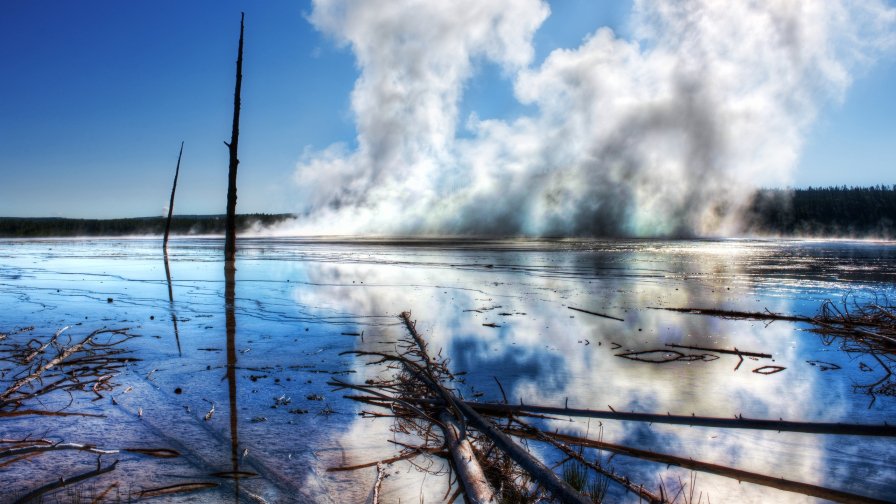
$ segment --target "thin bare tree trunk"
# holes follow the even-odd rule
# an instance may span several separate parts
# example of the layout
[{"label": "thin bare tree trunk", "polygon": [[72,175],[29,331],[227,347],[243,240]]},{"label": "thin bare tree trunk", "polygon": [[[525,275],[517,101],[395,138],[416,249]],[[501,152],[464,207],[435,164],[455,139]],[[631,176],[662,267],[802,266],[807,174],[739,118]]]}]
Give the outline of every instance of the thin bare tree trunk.
[{"label": "thin bare tree trunk", "polygon": [[170,199],[167,219],[163,241],[163,249],[167,251],[167,245],[169,238],[170,230],[173,214],[174,202],[177,183],[179,172],[179,168],[183,151],[184,142],[182,141],[176,167],[176,171],[173,183]]},{"label": "thin bare tree trunk", "polygon": [[237,170],[239,162],[238,155],[239,122],[241,98],[242,65],[243,53],[244,13],[241,13],[241,22],[235,85],[232,135],[230,143],[225,142],[229,150],[229,164],[225,242],[225,261],[230,262],[234,261],[236,249],[235,244],[235,219],[237,195]]}]

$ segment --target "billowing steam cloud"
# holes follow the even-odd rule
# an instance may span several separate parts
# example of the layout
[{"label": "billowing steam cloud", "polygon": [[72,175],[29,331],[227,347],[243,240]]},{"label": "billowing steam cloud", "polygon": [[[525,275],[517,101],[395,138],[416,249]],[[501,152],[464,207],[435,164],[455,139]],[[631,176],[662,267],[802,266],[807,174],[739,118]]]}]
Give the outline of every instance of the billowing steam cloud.
[{"label": "billowing steam cloud", "polygon": [[[361,71],[350,100],[358,132],[356,149],[338,145],[307,153],[296,170],[301,231],[315,233],[658,236],[724,234],[736,231],[736,215],[756,185],[787,183],[807,129],[821,104],[841,99],[855,72],[894,44],[895,10],[878,0],[773,0],[742,2],[695,0],[636,1],[631,18],[632,40],[620,38],[608,28],[597,28],[577,49],[555,49],[539,67],[533,67],[532,36],[550,12],[542,0],[364,1],[356,0],[315,0],[310,20],[318,29],[351,48]],[[513,81],[515,97],[536,112],[512,121],[457,117],[463,89],[481,58],[499,63]],[[468,128],[467,135],[457,136],[458,127]]]}]

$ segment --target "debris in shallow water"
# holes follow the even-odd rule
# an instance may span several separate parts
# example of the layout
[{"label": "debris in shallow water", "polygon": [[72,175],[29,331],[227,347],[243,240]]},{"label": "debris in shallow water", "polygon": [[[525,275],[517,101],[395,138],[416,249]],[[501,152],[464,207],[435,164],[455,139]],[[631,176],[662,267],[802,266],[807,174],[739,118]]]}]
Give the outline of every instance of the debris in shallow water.
[{"label": "debris in shallow water", "polygon": [[310,394],[306,396],[307,401],[308,400],[317,401],[323,401],[323,396],[318,394]]},{"label": "debris in shallow water", "polygon": [[805,361],[811,365],[817,367],[822,371],[838,370],[842,367],[836,364],[817,360],[812,361]]},{"label": "debris in shallow water", "polygon": [[785,367],[779,366],[764,366],[754,369],[753,373],[768,375],[777,373],[786,369]]},{"label": "debris in shallow water", "polygon": [[618,321],[624,322],[624,319],[616,317],[595,312],[569,306],[567,307],[572,310],[593,315],[601,317]]},{"label": "debris in shallow water", "polygon": [[704,351],[718,353],[728,354],[751,357],[766,358],[773,358],[771,354],[755,352],[742,351],[735,347],[733,350],[712,348],[675,344],[666,344],[667,347]]},{"label": "debris in shallow water", "polygon": [[151,489],[144,490],[139,493],[139,498],[146,498],[155,497],[180,493],[188,493],[218,487],[218,483],[204,482],[192,482]]},{"label": "debris in shallow water", "polygon": [[253,417],[251,420],[252,423],[257,423],[266,422],[268,419],[266,417],[262,416],[255,416],[257,417]]}]

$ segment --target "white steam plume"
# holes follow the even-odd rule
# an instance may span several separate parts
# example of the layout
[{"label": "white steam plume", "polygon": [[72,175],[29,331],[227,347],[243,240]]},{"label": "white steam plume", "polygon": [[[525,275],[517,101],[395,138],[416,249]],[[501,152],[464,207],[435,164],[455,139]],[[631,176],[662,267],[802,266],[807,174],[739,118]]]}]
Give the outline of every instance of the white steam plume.
[{"label": "white steam plume", "polygon": [[[359,134],[355,151],[340,144],[306,154],[296,170],[301,233],[663,236],[724,234],[736,231],[738,211],[758,184],[788,183],[808,127],[823,103],[842,99],[853,73],[893,46],[896,11],[879,0],[636,1],[631,18],[633,41],[620,38],[608,28],[597,28],[577,49],[555,49],[538,68],[532,67],[534,33],[550,13],[546,3],[539,0],[454,0],[446,3],[420,0],[314,0],[310,22],[354,51],[360,71],[351,100]],[[458,103],[480,57],[498,63],[513,81],[516,98],[537,112],[512,121],[462,118],[471,135],[458,138]]]}]

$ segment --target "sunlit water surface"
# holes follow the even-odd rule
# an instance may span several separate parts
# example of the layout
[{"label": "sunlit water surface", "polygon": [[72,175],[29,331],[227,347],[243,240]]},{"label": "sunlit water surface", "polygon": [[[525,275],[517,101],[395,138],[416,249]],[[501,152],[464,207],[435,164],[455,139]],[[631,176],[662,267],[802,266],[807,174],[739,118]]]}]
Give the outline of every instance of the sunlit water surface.
[{"label": "sunlit water surface", "polygon": [[[121,482],[120,495],[134,495],[143,489],[193,481],[218,481],[219,489],[167,497],[174,502],[252,501],[254,494],[270,502],[363,502],[371,492],[377,469],[327,473],[329,467],[370,462],[397,454],[388,419],[359,418],[360,407],[326,384],[333,377],[358,383],[378,374],[361,359],[341,353],[350,350],[396,350],[396,341],[407,336],[397,314],[410,310],[418,328],[465,381],[455,385],[468,400],[501,401],[500,381],[510,402],[624,411],[834,422],[892,423],[896,406],[893,396],[869,396],[867,386],[886,374],[869,355],[848,353],[796,323],[723,319],[654,309],[661,307],[695,307],[815,315],[823,300],[891,292],[896,278],[896,245],[884,243],[775,241],[417,241],[240,239],[235,284],[235,334],[228,349],[222,241],[214,239],[174,239],[170,247],[171,298],[159,240],[8,240],[0,242],[0,333],[31,324],[44,340],[65,325],[74,339],[102,327],[127,327],[139,337],[126,342],[138,359],[114,380],[118,388],[101,399],[77,397],[67,411],[99,413],[103,418],[54,417],[0,418],[2,438],[36,436],[113,448],[134,446],[175,448],[183,456],[164,460],[121,454],[119,468],[91,484],[100,490],[115,480]],[[545,421],[551,429],[771,475],[883,499],[896,495],[896,452],[893,439],[716,429],[627,422]],[[7,497],[68,474],[95,468],[95,455],[47,454],[0,469]],[[404,462],[391,465],[383,487],[385,502],[443,501],[448,478],[429,475]],[[695,488],[714,502],[814,502],[811,498],[699,472]],[[749,359],[738,366],[738,356],[720,354],[719,359],[656,364],[619,358],[618,353],[668,349],[669,343],[773,354],[771,359]],[[676,491],[679,479],[690,485],[691,471],[615,456],[610,463],[615,470],[655,490],[660,482]],[[260,475],[236,481],[209,475],[236,468]],[[638,501],[611,485],[611,501]],[[47,409],[66,407],[70,397],[49,399]],[[767,375],[752,372],[764,366],[782,366],[785,370]],[[619,321],[572,310],[572,306],[625,320]],[[555,453],[541,452],[547,460],[559,461]],[[237,372],[227,374],[229,357]]]}]

